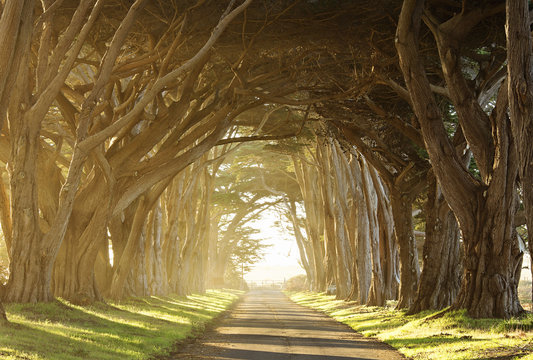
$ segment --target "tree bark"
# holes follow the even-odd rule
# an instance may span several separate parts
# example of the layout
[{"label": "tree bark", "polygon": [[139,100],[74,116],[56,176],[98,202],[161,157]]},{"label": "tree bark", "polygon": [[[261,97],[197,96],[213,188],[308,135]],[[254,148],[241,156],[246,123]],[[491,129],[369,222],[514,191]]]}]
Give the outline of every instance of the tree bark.
[{"label": "tree bark", "polygon": [[127,279],[135,260],[135,255],[139,249],[139,243],[142,233],[144,222],[148,211],[145,197],[143,195],[138,201],[132,225],[125,248],[120,258],[115,259],[117,262],[114,271],[110,292],[110,297],[113,299],[119,300],[123,298]]},{"label": "tree bark", "polygon": [[[519,162],[519,171],[523,194],[523,202],[526,214],[526,220],[529,237],[528,245],[530,257],[533,253],[533,148],[530,143],[533,136],[533,73],[532,42],[530,28],[529,2],[525,0],[507,1],[506,12],[507,60],[508,84],[509,88],[508,92],[511,118],[511,126]],[[533,302],[533,285],[531,291],[531,299]],[[533,277],[533,266],[529,267]]]},{"label": "tree bark", "polygon": [[[17,85],[11,95],[10,101],[17,103],[17,109],[10,107],[10,124],[11,152],[9,164],[11,198],[12,230],[12,243],[10,257],[10,277],[6,286],[4,297],[6,301],[19,302],[26,302],[49,301],[53,299],[50,287],[51,277],[51,268],[55,257],[46,251],[49,244],[43,243],[43,235],[39,223],[39,214],[37,180],[37,159],[40,147],[39,138],[41,127],[41,119],[29,111],[22,112],[20,108],[25,108],[29,106],[27,97],[22,92],[28,87],[30,42],[32,34],[32,25],[30,21],[26,21],[22,27],[15,32],[18,52],[26,52],[15,65],[19,71],[13,71]],[[22,18],[32,19],[34,1],[23,1],[24,5],[20,9]],[[0,26],[14,19],[7,19],[8,13],[4,12],[2,16]],[[16,2],[11,1],[9,7]]]},{"label": "tree bark", "polygon": [[383,274],[381,266],[380,245],[380,227],[383,225],[378,222],[378,198],[370,172],[371,170],[362,156],[359,161],[361,165],[363,189],[365,197],[365,204],[359,204],[365,206],[366,205],[370,231],[370,238],[371,260],[372,273],[371,282],[368,300],[366,304],[370,306],[383,306],[385,302]]},{"label": "tree bark", "polygon": [[412,214],[412,199],[407,195],[393,188],[390,193],[391,203],[394,219],[396,237],[399,248],[400,262],[400,279],[399,298],[397,306],[398,309],[409,308],[413,302],[417,291],[420,273],[418,259],[418,252],[413,231]]},{"label": "tree bark", "polygon": [[423,266],[416,298],[408,313],[413,314],[425,310],[439,310],[449,306],[454,302],[460,289],[462,272],[462,255],[459,230],[455,217],[444,199],[434,176],[428,174],[428,191],[426,207],[426,222],[425,239],[423,251]]},{"label": "tree bark", "polygon": [[319,235],[323,233],[323,208],[321,205],[320,197],[321,193],[318,188],[318,172],[315,166],[299,160],[293,156],[293,161],[296,177],[302,194],[306,217],[305,220],[306,232],[309,239],[312,252],[312,261],[311,265],[316,278],[310,279],[312,291],[326,291],[326,284],[323,260],[324,256],[324,246]]},{"label": "tree bark", "polygon": [[329,145],[330,149],[330,157],[332,174],[335,181],[331,181],[331,189],[334,194],[334,201],[332,204],[335,211],[335,222],[336,240],[338,277],[342,280],[342,288],[337,283],[337,296],[341,299],[347,299],[350,293],[352,281],[352,272],[353,268],[351,265],[352,256],[346,222],[349,220],[348,199],[349,194],[346,187],[347,181],[340,165],[340,157],[345,156],[336,141],[332,141]]},{"label": "tree bark", "polygon": [[378,204],[377,212],[379,228],[379,237],[380,241],[379,248],[380,264],[381,264],[383,295],[384,300],[396,300],[398,297],[400,271],[398,257],[398,247],[396,243],[395,235],[394,220],[389,197],[382,180],[378,175],[377,170],[369,168],[371,177],[373,182],[373,186],[377,194]]},{"label": "tree bark", "polygon": [[321,177],[320,175],[321,192],[324,210],[324,250],[324,263],[327,286],[333,285],[337,285],[337,273],[335,270],[337,264],[335,242],[335,219],[330,202],[332,201],[328,188],[327,182],[330,176],[327,157],[328,157],[326,148],[324,142],[319,142],[317,145],[317,157],[321,166]]},{"label": "tree bark", "polygon": [[[462,164],[448,138],[442,122],[442,117],[433,95],[418,53],[417,44],[417,35],[424,3],[414,0],[406,0],[403,4],[397,30],[396,46],[400,60],[400,64],[411,98],[413,108],[418,118],[435,175],[449,204],[457,218],[462,232],[465,249],[464,277],[460,293],[453,308],[465,308],[472,317],[499,317],[506,318],[520,314],[523,310],[520,305],[517,294],[517,267],[521,262],[522,255],[519,250],[513,226],[516,190],[517,163],[514,145],[509,137],[509,129],[507,115],[507,101],[506,84],[501,87],[491,121],[494,150],[491,173],[482,175],[486,183],[481,183],[472,178]],[[475,137],[469,134],[470,141],[482,141],[486,136]],[[472,102],[454,104],[460,107],[472,105]],[[448,82],[450,89],[456,85]],[[457,115],[462,116],[464,108]],[[480,116],[478,112],[471,116]],[[480,150],[480,143],[475,147]],[[452,66],[445,69],[452,70]]]},{"label": "tree bark", "polygon": [[0,324],[4,324],[8,323],[8,321],[6,313],[3,305],[1,301],[0,303]]},{"label": "tree bark", "polygon": [[55,296],[61,297],[77,304],[88,304],[96,300],[103,300],[96,284],[94,265],[99,253],[103,247],[107,247],[107,240],[106,227],[110,214],[111,201],[110,195],[105,187],[100,184],[93,182],[78,195],[78,202],[72,212],[73,216],[67,228],[64,240],[60,248],[53,270],[53,291]]},{"label": "tree bark", "polygon": [[303,235],[301,232],[296,210],[295,199],[291,199],[286,205],[289,213],[288,216],[293,226],[295,237],[299,252],[300,256],[300,260],[303,266],[306,273],[307,278],[314,280],[315,278],[312,267],[308,264],[310,263],[307,250],[304,244],[305,240]]},{"label": "tree bark", "polygon": [[370,209],[366,205],[366,201],[364,193],[363,174],[359,161],[353,159],[351,163],[354,176],[356,183],[356,195],[354,199],[359,206],[357,208],[357,223],[356,254],[358,295],[358,300],[360,304],[367,304],[369,297],[369,292],[371,284],[372,269],[371,256],[370,234],[369,213]]},{"label": "tree bark", "polygon": [[150,256],[148,255],[149,251],[146,252],[147,258],[146,265],[147,263],[148,286],[151,295],[166,295],[167,291],[166,286],[166,281],[167,277],[165,264],[164,264],[161,244],[162,224],[162,216],[160,202],[156,206],[152,211],[152,220],[150,230],[151,234],[150,241],[146,241],[150,250]]}]

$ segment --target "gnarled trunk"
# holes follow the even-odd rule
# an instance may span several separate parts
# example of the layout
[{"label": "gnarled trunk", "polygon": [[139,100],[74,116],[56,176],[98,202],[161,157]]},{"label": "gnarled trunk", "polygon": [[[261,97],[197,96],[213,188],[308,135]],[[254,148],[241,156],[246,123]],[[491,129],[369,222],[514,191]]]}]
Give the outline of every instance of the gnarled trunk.
[{"label": "gnarled trunk", "polygon": [[462,273],[462,255],[459,230],[457,222],[453,213],[444,199],[434,176],[428,175],[428,198],[426,206],[426,224],[425,239],[423,251],[423,266],[416,298],[408,313],[415,313],[425,310],[439,310],[451,305],[455,300],[460,288]]},{"label": "gnarled trunk", "polygon": [[517,289],[520,277],[523,254],[519,247],[518,240],[513,221],[516,204],[515,182],[511,182],[506,188],[504,193],[487,190],[487,199],[480,199],[480,205],[476,215],[476,222],[469,224],[465,224],[461,226],[465,246],[464,269],[464,276],[459,295],[453,306],[455,308],[466,308],[470,316],[478,318],[488,317],[509,318],[520,314],[524,311],[519,302]]},{"label": "gnarled trunk", "polygon": [[404,0],[398,24],[396,44],[405,81],[410,94],[413,108],[419,121],[433,169],[447,201],[457,217],[465,246],[464,275],[460,293],[453,308],[465,308],[472,317],[508,317],[519,315],[523,311],[517,297],[518,277],[522,254],[519,250],[514,228],[514,218],[517,172],[518,166],[515,146],[510,137],[507,88],[506,81],[502,84],[490,119],[484,112],[460,71],[459,49],[454,47],[476,23],[464,24],[473,18],[461,14],[432,29],[436,38],[446,81],[462,129],[479,166],[482,180],[475,180],[464,167],[451,144],[443,124],[441,114],[431,90],[423,65],[419,58],[417,37],[424,3],[414,0]]},{"label": "gnarled trunk", "polygon": [[39,222],[38,189],[36,178],[36,165],[39,146],[39,136],[40,124],[33,119],[20,118],[19,121],[26,123],[19,126],[12,126],[12,152],[9,166],[10,174],[12,225],[12,239],[9,270],[10,276],[5,291],[5,301],[12,302],[34,302],[51,301],[53,297],[50,286],[51,282],[51,271],[56,255],[48,253],[48,248],[44,242]]},{"label": "gnarled trunk", "polygon": [[[531,50],[532,42],[530,27],[529,1],[525,0],[507,1],[506,13],[507,19],[506,25],[509,86],[509,97],[511,120],[511,127],[519,159],[519,171],[523,192],[523,202],[526,214],[526,220],[529,237],[528,245],[530,255],[533,259],[533,148],[530,143],[533,136],[533,75],[532,71],[533,57]],[[533,266],[530,265],[530,271],[533,277]],[[533,302],[533,285],[531,291],[531,299]]]},{"label": "gnarled trunk", "polygon": [[110,297],[117,300],[122,299],[125,294],[126,284],[132,268],[136,262],[135,258],[139,256],[139,252],[144,252],[144,245],[141,246],[144,223],[147,214],[149,210],[147,207],[145,196],[141,196],[137,203],[137,205],[131,228],[129,232],[128,239],[120,258],[115,258],[114,272],[110,290]]},{"label": "gnarled trunk", "polygon": [[104,184],[93,183],[78,196],[78,202],[73,211],[64,241],[59,251],[57,259],[54,265],[53,276],[53,291],[55,296],[61,297],[77,304],[87,304],[103,299],[97,287],[95,277],[95,264],[98,254],[103,247],[107,247],[107,236],[106,232],[108,220],[110,213],[110,198]]}]

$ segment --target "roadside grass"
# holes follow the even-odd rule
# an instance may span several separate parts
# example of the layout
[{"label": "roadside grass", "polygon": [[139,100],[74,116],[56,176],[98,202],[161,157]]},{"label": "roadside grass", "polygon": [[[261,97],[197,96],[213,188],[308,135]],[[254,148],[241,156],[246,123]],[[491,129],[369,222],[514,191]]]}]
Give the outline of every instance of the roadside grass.
[{"label": "roadside grass", "polygon": [[404,311],[394,310],[392,301],[387,307],[368,307],[341,300],[336,300],[335,296],[322,293],[301,292],[288,294],[296,303],[322,311],[338,321],[348,325],[365,336],[375,337],[389,344],[411,359],[482,360],[503,360],[512,359],[533,360],[533,313],[522,318],[506,320],[486,319],[473,319],[468,317],[464,311],[445,312],[442,316],[431,317],[438,312],[429,311],[407,316]]},{"label": "roadside grass", "polygon": [[99,303],[89,306],[77,306],[60,299],[52,303],[22,304],[5,304],[6,310],[10,324],[0,328],[0,359],[10,360],[14,359],[37,360],[47,359],[60,360],[87,359],[109,360],[124,359],[147,359],[166,355],[173,350],[173,345],[204,330],[206,324],[236,301],[241,292],[233,290],[211,290],[202,295],[135,298],[121,302]]}]

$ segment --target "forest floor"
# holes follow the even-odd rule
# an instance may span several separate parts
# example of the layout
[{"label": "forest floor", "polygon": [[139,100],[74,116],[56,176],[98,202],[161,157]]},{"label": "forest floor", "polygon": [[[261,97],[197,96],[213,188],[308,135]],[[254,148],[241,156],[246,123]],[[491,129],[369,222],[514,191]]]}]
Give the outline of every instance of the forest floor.
[{"label": "forest floor", "polygon": [[405,358],[390,346],[374,339],[366,338],[344,325],[317,311],[296,304],[290,301],[285,294],[275,290],[252,290],[245,295],[239,305],[217,324],[216,328],[207,332],[197,340],[169,358],[196,360],[202,359],[247,360],[399,360]]},{"label": "forest floor", "polygon": [[471,319],[462,311],[448,312],[437,318],[430,318],[437,312],[429,311],[409,316],[403,311],[396,311],[392,302],[386,307],[371,307],[363,306],[341,300],[335,300],[335,296],[321,293],[301,292],[291,294],[291,299],[297,303],[323,312],[340,322],[348,325],[365,336],[381,340],[396,348],[409,359],[483,360],[509,360],[514,359],[533,360],[533,314],[529,314],[520,319],[503,320],[491,319]]},{"label": "forest floor", "polygon": [[120,302],[100,303],[90,306],[76,306],[62,300],[58,300],[52,303],[24,304],[5,304],[7,315],[10,323],[0,327],[0,359],[5,360],[21,359],[30,360],[65,360],[88,359],[108,360],[127,359],[151,359],[166,356],[189,338],[203,332],[209,323],[234,303],[242,292],[231,290],[208,291],[205,295],[176,296],[136,298]]}]

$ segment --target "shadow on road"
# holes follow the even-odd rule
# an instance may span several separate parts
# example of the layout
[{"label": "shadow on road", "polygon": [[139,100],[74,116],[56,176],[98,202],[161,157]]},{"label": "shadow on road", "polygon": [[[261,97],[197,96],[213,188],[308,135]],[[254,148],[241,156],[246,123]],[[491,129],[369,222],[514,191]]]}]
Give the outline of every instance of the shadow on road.
[{"label": "shadow on road", "polygon": [[279,360],[364,360],[385,359],[389,360],[404,359],[401,355],[389,346],[375,340],[362,337],[343,324],[339,323],[320,313],[293,303],[283,293],[273,290],[253,290],[248,293],[236,309],[213,330],[193,344],[189,345],[180,353],[175,355],[174,359]]}]

